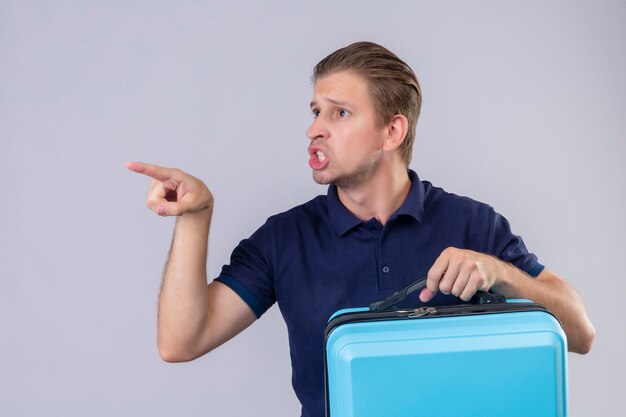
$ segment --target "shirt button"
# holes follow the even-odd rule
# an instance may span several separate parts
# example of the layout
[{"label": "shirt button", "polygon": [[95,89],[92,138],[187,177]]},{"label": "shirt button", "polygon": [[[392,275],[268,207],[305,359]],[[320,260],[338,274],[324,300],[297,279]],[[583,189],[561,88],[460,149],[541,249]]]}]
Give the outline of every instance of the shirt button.
[{"label": "shirt button", "polygon": [[390,269],[388,266],[384,266],[382,269],[383,273],[388,273]]}]

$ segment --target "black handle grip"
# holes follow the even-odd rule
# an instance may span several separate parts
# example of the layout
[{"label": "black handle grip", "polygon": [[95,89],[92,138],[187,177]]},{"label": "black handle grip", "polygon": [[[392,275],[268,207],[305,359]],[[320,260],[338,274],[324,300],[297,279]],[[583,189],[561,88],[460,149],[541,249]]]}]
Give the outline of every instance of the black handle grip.
[{"label": "black handle grip", "polygon": [[[371,311],[379,311],[386,310],[391,308],[405,299],[407,295],[416,291],[421,290],[426,287],[426,283],[427,277],[422,277],[408,286],[400,290],[383,300],[371,303],[370,308]],[[470,303],[475,304],[489,304],[506,302],[506,298],[495,294],[491,292],[477,291],[475,295],[470,299]]]},{"label": "black handle grip", "polygon": [[387,298],[381,301],[374,302],[370,304],[370,310],[373,311],[385,310],[390,308],[397,304],[406,298],[407,295],[418,290],[420,290],[426,287],[426,277],[419,279],[413,283],[406,287],[396,292]]}]

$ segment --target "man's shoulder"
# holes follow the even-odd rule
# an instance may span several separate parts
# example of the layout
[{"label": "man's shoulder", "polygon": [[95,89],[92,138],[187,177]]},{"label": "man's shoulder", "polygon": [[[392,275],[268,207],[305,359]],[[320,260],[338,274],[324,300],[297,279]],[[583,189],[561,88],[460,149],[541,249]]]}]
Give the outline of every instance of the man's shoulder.
[{"label": "man's shoulder", "polygon": [[324,217],[327,215],[327,195],[319,195],[304,203],[287,210],[273,215],[268,218],[267,223],[275,225],[287,225],[296,222],[311,221],[315,221]]},{"label": "man's shoulder", "polygon": [[450,215],[458,215],[472,217],[479,215],[487,215],[494,210],[489,204],[482,202],[470,197],[454,193],[447,191],[440,187],[435,186],[428,181],[422,181],[425,190],[424,209],[426,213],[434,213]]}]

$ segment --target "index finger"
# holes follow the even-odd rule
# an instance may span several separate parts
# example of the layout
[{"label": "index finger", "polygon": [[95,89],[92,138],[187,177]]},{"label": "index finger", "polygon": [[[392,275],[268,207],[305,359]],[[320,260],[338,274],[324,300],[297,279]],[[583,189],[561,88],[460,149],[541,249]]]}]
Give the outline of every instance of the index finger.
[{"label": "index finger", "polygon": [[155,165],[139,162],[131,161],[126,164],[127,168],[132,171],[143,174],[162,182],[167,180],[171,178],[171,170],[168,168],[162,167]]},{"label": "index finger", "polygon": [[449,265],[449,259],[445,250],[436,260],[430,269],[427,274],[427,287],[432,293],[436,293],[439,289],[439,284],[445,273]]}]

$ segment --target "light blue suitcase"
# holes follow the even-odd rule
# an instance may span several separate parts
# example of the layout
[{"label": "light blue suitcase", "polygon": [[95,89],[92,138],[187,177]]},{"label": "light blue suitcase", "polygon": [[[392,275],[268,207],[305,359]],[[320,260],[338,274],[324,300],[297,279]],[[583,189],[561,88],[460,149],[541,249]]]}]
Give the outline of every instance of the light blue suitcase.
[{"label": "light blue suitcase", "polygon": [[332,316],[326,328],[325,355],[326,387],[326,417],[415,417],[422,416],[455,417],[501,416],[550,417],[567,415],[567,349],[565,335],[557,319],[545,307],[523,300],[506,300],[488,293],[479,293],[473,300],[474,304],[440,307],[421,307],[416,309],[396,310],[392,307],[409,293],[423,288],[426,281],[420,280],[383,301],[374,303],[368,308],[340,310]]}]

